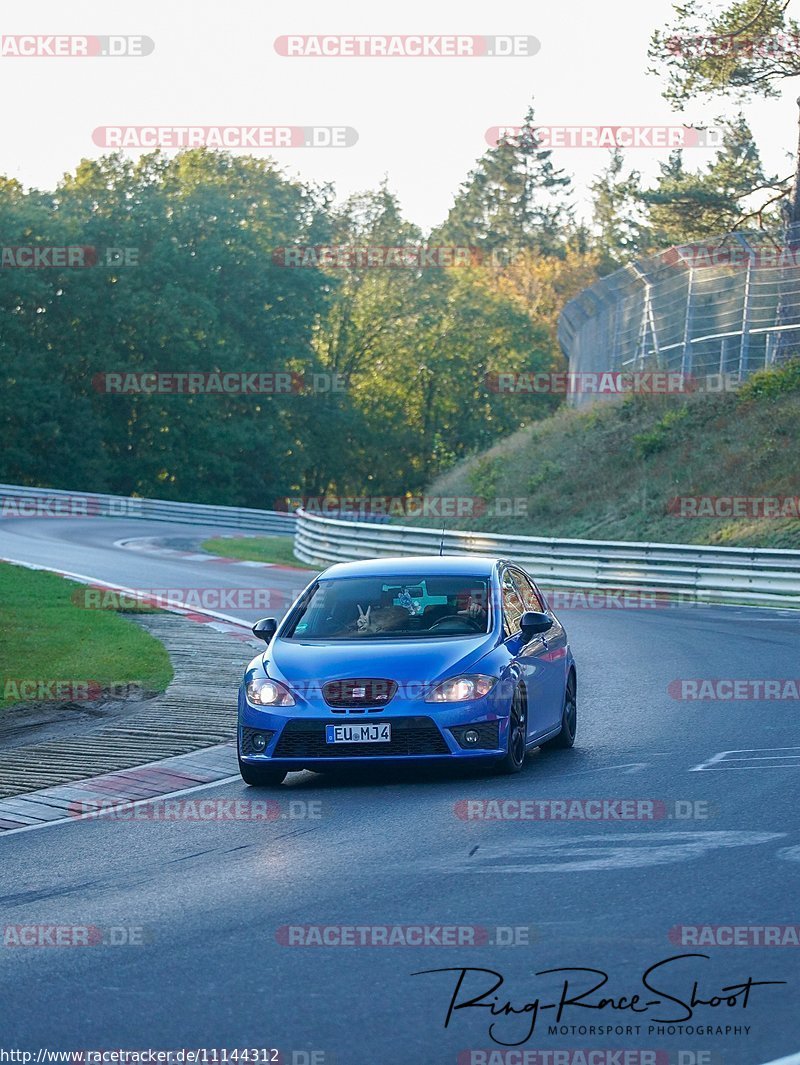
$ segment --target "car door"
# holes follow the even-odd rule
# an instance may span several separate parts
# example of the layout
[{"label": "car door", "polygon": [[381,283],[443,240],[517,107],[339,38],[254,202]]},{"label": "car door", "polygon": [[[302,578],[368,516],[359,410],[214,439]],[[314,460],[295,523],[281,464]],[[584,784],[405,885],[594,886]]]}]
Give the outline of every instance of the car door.
[{"label": "car door", "polygon": [[531,738],[551,731],[560,725],[563,707],[564,687],[564,668],[566,653],[566,634],[562,626],[546,607],[528,576],[518,567],[508,567],[509,578],[524,609],[544,613],[552,620],[551,628],[542,634],[537,634],[525,644],[520,643],[517,660],[524,675],[529,692],[529,716]]}]

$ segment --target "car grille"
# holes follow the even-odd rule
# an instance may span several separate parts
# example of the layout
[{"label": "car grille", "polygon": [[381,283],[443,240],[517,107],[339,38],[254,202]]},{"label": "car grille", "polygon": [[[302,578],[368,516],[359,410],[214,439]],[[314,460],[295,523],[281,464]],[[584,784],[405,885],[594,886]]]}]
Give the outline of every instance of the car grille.
[{"label": "car grille", "polygon": [[326,682],[322,689],[323,696],[327,704],[338,712],[349,710],[353,712],[360,712],[380,710],[391,701],[397,690],[397,682],[393,680],[370,678],[357,678]]},{"label": "car grille", "polygon": [[273,758],[329,758],[406,755],[426,755],[449,754],[450,750],[439,730],[432,720],[426,717],[391,718],[391,740],[387,742],[348,743],[330,744],[326,742],[326,725],[331,722],[322,720],[291,720],[285,725],[273,754]]}]

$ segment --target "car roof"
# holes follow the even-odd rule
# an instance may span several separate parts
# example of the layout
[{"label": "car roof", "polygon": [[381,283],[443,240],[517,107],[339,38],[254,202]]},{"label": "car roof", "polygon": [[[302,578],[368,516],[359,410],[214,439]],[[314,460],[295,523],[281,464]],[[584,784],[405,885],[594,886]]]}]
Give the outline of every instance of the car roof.
[{"label": "car roof", "polygon": [[466,575],[478,577],[489,577],[501,560],[494,557],[468,554],[470,555],[435,555],[388,557],[370,559],[334,564],[320,575],[321,580],[337,578],[374,576],[387,577],[402,577],[428,575]]}]

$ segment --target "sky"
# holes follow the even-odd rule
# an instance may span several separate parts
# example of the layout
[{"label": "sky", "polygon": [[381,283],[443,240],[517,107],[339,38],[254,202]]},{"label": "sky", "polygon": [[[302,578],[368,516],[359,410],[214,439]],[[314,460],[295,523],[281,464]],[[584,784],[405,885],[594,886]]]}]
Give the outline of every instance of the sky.
[{"label": "sky", "polygon": [[[143,0],[123,5],[101,0],[43,0],[11,9],[5,0],[1,34],[95,34],[144,35],[154,40],[154,50],[146,57],[36,58],[0,57],[0,90],[5,105],[0,172],[40,188],[50,188],[84,157],[98,157],[105,149],[94,144],[91,132],[100,125],[260,125],[347,126],[358,130],[358,143],[349,147],[256,149],[253,153],[273,157],[288,174],[311,182],[333,182],[338,198],[378,186],[384,177],[399,198],[406,218],[427,230],[443,220],[462,181],[488,146],[484,135],[489,127],[519,124],[531,99],[535,100],[537,123],[544,125],[697,125],[736,109],[729,101],[695,102],[677,115],[661,96],[661,79],[645,73],[650,33],[671,21],[670,0],[550,0],[546,3],[408,0],[389,6],[369,0],[282,2],[275,0]],[[275,53],[274,40],[284,34],[442,34],[531,35],[541,43],[534,56],[438,58],[290,58]],[[791,155],[797,143],[797,83],[791,81],[780,99],[745,106],[766,170],[785,176],[793,170]],[[604,148],[555,148],[553,162],[574,176],[579,217],[589,216],[588,185],[608,161]],[[669,149],[634,148],[626,153],[627,162],[651,180]],[[690,148],[685,151],[687,166],[702,165],[714,154],[707,148]]]}]

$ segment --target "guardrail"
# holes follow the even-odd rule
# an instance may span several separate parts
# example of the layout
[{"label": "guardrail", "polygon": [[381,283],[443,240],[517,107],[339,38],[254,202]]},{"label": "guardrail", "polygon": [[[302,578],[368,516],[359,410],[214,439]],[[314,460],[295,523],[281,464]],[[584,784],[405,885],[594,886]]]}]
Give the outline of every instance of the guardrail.
[{"label": "guardrail", "polygon": [[110,517],[168,521],[201,526],[222,526],[254,532],[293,534],[296,524],[296,515],[282,512],[153,499],[0,484],[0,518],[27,517]]},{"label": "guardrail", "polygon": [[506,557],[528,568],[542,585],[553,589],[638,590],[690,601],[740,602],[755,605],[800,607],[800,552],[771,549],[717,548],[692,545],[543,538],[470,532],[440,530],[324,517],[300,511],[295,515],[280,512],[0,484],[0,517],[120,517],[206,526],[224,526],[250,532],[294,534],[294,555],[305,563],[324,565],[335,562],[385,556],[437,554],[441,545],[444,554],[481,554]]},{"label": "guardrail", "polygon": [[677,599],[698,602],[738,602],[754,605],[800,607],[800,552],[771,549],[719,548],[691,545],[542,538],[456,531],[442,531],[415,527],[351,522],[298,512],[294,556],[311,565],[381,556],[438,554],[441,542],[444,554],[479,554],[504,557],[525,566],[542,586],[554,588],[631,590],[651,592]]}]

